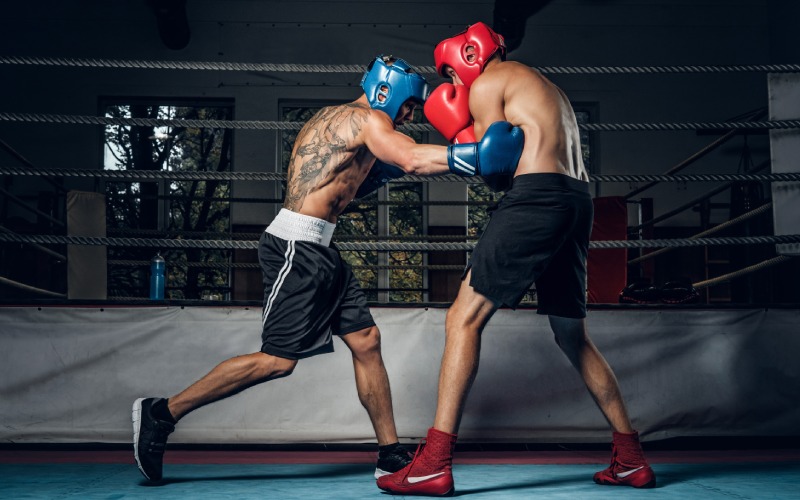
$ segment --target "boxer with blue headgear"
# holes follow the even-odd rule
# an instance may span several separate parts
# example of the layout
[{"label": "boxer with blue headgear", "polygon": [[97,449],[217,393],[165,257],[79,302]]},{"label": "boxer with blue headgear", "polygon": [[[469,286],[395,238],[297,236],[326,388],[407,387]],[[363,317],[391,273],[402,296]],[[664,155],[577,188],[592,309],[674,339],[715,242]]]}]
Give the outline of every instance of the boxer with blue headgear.
[{"label": "boxer with blue headgear", "polygon": [[286,168],[284,204],[259,237],[258,254],[264,285],[260,351],[229,358],[180,392],[168,398],[145,397],[135,400],[132,407],[134,459],[143,475],[150,481],[161,481],[168,437],[182,418],[193,411],[254,386],[291,375],[298,362],[333,351],[333,337],[339,337],[352,353],[356,389],[374,429],[378,447],[375,477],[398,471],[412,460],[407,450],[400,446],[393,415],[389,380],[381,354],[380,335],[357,277],[332,242],[338,219],[354,198],[376,190],[391,178],[406,175],[435,175],[449,173],[446,146],[417,143],[397,127],[413,119],[413,109],[427,97],[427,83],[403,61],[380,58],[375,61],[362,82],[370,97],[360,91],[353,101],[334,103],[320,108],[297,133]]},{"label": "boxer with blue headgear", "polygon": [[361,86],[367,97],[370,106],[374,109],[383,111],[395,122],[403,104],[410,100],[420,105],[424,103],[428,93],[428,84],[424,77],[417,73],[404,60],[381,55],[371,62],[361,81]]}]

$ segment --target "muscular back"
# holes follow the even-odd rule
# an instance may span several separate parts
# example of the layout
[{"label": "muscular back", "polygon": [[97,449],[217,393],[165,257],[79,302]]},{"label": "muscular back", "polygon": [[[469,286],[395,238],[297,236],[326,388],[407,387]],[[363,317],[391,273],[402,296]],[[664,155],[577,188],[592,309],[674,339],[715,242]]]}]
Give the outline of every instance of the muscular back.
[{"label": "muscular back", "polygon": [[362,136],[362,130],[372,114],[370,108],[354,102],[342,105],[325,107],[313,116],[303,127],[296,138],[288,170],[286,195],[283,206],[287,209],[333,222],[351,200],[373,162],[375,158],[366,148]]},{"label": "muscular back", "polygon": [[551,172],[564,174],[588,182],[588,175],[583,164],[577,120],[567,97],[560,89],[534,69],[516,62],[498,60],[493,64],[488,64],[483,74],[475,80],[470,92],[470,108],[475,120],[476,133],[480,137],[489,125],[495,121],[505,120],[523,129],[525,136],[525,144],[516,174]]}]

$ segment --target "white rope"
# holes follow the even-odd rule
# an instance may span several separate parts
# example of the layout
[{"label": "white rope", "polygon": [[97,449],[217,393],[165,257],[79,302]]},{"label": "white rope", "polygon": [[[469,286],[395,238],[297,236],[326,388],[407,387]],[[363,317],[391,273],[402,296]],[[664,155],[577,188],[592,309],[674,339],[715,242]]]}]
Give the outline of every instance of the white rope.
[{"label": "white rope", "polygon": [[[84,58],[32,57],[22,56],[0,56],[0,64],[38,66],[109,68],[132,69],[238,71],[282,72],[299,73],[362,73],[366,71],[366,66],[357,64],[294,64],[186,61],[160,61]],[[773,64],[771,65],[687,65],[630,67],[622,66],[575,66],[569,67],[549,66],[535,67],[541,72],[547,74],[617,74],[710,73],[767,72],[775,73],[800,71],[800,64]],[[437,74],[435,66],[416,66],[415,71],[425,74]]]},{"label": "white rope", "polygon": [[0,276],[0,283],[8,286],[36,294],[43,295],[60,298],[65,298],[68,296],[65,294],[59,293],[34,287]]},{"label": "white rope", "polygon": [[697,289],[705,288],[729,281],[734,279],[787,261],[793,257],[782,255],[772,258],[761,262],[721,276],[693,284],[692,286]]},{"label": "white rope", "polygon": [[[0,112],[0,121],[11,122],[63,124],[82,125],[109,125],[155,127],[204,128],[247,130],[300,130],[305,122],[250,120],[220,120],[138,118],[33,113],[20,113]],[[767,121],[717,122],[638,123],[589,123],[579,124],[580,129],[588,131],[670,131],[715,130],[723,131],[742,130],[800,129],[800,120],[769,120]],[[406,131],[431,132],[435,130],[431,125],[408,123],[399,128]]]}]

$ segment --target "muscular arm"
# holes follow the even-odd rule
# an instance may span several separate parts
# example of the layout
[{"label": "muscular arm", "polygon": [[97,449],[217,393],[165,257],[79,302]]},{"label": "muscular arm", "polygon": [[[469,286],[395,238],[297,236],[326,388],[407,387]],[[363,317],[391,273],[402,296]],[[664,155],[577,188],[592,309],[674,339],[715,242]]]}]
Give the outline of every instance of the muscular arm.
[{"label": "muscular arm", "polygon": [[364,127],[364,143],[372,154],[379,160],[398,167],[408,174],[417,175],[437,175],[449,173],[449,169],[447,161],[447,148],[443,146],[423,144],[418,144],[411,138],[395,130],[390,120],[379,112],[374,112]]}]

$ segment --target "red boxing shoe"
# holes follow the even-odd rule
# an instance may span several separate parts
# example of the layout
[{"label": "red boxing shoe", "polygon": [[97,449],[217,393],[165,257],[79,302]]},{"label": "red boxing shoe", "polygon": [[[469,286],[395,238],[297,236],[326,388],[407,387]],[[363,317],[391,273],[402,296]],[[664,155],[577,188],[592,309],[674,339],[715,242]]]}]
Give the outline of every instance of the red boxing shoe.
[{"label": "red boxing shoe", "polygon": [[656,478],[654,472],[645,460],[638,438],[638,433],[624,434],[614,432],[612,455],[612,460],[610,466],[602,471],[595,473],[593,479],[596,484],[619,486],[630,486],[636,488],[651,488],[656,486]]},{"label": "red boxing shoe", "polygon": [[380,489],[393,494],[435,496],[448,496],[454,494],[454,484],[452,474],[452,457],[457,435],[445,433],[430,427],[428,431],[427,438],[420,442],[416,453],[411,463],[398,472],[378,478],[377,485]]}]

